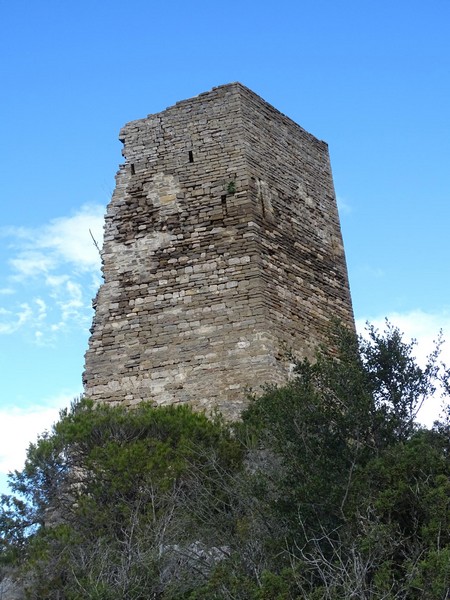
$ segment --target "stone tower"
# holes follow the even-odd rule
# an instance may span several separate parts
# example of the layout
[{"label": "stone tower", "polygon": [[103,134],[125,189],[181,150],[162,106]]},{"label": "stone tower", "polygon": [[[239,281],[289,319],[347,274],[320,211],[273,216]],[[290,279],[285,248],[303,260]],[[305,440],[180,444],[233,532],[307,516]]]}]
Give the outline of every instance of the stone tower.
[{"label": "stone tower", "polygon": [[335,317],[354,328],[344,251],[326,142],[319,141],[240,83],[233,83],[180,102],[160,113],[127,124],[120,133],[125,161],[117,173],[115,190],[107,210],[102,258],[104,281],[94,302],[95,314],[84,373],[85,394],[95,400],[132,405],[145,399],[160,404],[191,402],[196,408],[209,410],[216,407],[230,418],[238,416],[245,400],[245,388],[259,389],[261,384],[286,382],[289,366],[286,359],[286,348],[302,355],[311,355],[318,343],[326,340],[331,318]]}]

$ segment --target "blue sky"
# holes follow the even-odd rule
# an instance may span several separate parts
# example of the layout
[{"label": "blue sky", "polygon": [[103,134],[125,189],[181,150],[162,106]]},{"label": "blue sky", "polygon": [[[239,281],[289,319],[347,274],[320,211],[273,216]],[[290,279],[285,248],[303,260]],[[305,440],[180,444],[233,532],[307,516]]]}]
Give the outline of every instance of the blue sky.
[{"label": "blue sky", "polygon": [[[0,336],[2,385],[0,395],[0,486],[7,470],[20,467],[26,445],[56,417],[58,409],[82,392],[81,375],[92,315],[90,303],[100,281],[99,258],[88,231],[101,241],[104,209],[114,188],[114,175],[122,158],[118,134],[122,125],[224,83],[239,80],[329,145],[357,323],[369,320],[380,324],[386,315],[420,342],[418,353],[422,357],[441,326],[450,340],[449,260],[450,166],[450,4],[449,0],[407,1],[304,0],[207,2],[93,1],[61,2],[55,0],[0,2],[0,56],[2,135],[0,154],[0,196],[2,211],[0,226]],[[437,410],[430,406],[424,420],[430,420]]]}]

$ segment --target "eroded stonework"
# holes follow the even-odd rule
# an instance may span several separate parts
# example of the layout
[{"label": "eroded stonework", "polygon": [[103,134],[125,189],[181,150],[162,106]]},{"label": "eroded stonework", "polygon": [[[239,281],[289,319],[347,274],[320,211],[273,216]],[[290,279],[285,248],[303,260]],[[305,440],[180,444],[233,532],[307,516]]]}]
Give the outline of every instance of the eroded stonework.
[{"label": "eroded stonework", "polygon": [[104,281],[94,302],[95,314],[84,373],[85,393],[94,400],[132,405],[146,399],[159,405],[188,402],[200,409],[218,409],[231,418],[237,417],[245,404],[246,388],[258,390],[263,383],[283,383],[289,372],[286,348],[310,357],[318,343],[326,341],[331,318],[336,318],[353,328],[353,316],[344,254],[327,147],[240,83],[226,85],[179,103],[162,112],[127,124],[120,133],[125,160],[116,177],[116,188],[106,213],[104,245],[102,253]]}]

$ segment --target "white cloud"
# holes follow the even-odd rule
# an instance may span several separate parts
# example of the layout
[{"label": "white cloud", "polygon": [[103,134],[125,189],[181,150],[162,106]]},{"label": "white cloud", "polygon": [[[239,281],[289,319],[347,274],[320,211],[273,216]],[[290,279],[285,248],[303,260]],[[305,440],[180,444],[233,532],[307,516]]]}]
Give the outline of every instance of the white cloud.
[{"label": "white cloud", "polygon": [[48,286],[55,288],[57,288],[62,285],[68,281],[69,277],[68,275],[51,275],[47,276],[45,281]]},{"label": "white cloud", "polygon": [[24,249],[19,251],[19,254],[14,258],[10,259],[10,264],[13,268],[15,274],[14,278],[21,280],[30,277],[35,277],[48,272],[55,268],[57,264],[53,256],[47,256],[43,253],[35,250]]},{"label": "white cloud", "polygon": [[44,227],[37,239],[37,246],[45,250],[51,250],[62,261],[74,264],[80,269],[89,270],[98,268],[100,261],[99,254],[93,240],[92,235],[101,248],[103,236],[104,207],[99,205],[91,206],[85,205],[73,216],[54,219],[50,224]]},{"label": "white cloud", "polygon": [[86,294],[87,283],[76,282],[67,277],[61,277],[57,282],[53,281],[49,295],[58,316],[58,320],[53,322],[48,322],[48,331],[54,333],[67,328],[72,324],[79,326],[88,326],[91,321],[92,313],[90,304],[91,300],[90,295]]},{"label": "white cloud", "polygon": [[29,406],[24,408],[10,407],[1,407],[0,412],[0,473],[6,473],[10,471],[22,469],[26,455],[26,451],[30,443],[36,441],[38,436],[48,429],[58,420],[59,412],[62,408],[69,406],[76,394],[62,394],[45,402],[41,405]]},{"label": "white cloud", "polygon": [[0,314],[6,322],[0,322],[0,334],[11,334],[15,332],[32,319],[33,312],[28,303],[21,303],[16,311],[7,310],[3,308],[0,310]]},{"label": "white cloud", "polygon": [[34,301],[35,303],[38,307],[38,311],[37,320],[39,321],[44,321],[47,315],[47,307],[45,301],[40,298],[36,298]]},{"label": "white cloud", "polygon": [[84,205],[78,212],[69,217],[62,217],[56,218],[39,228],[8,228],[3,230],[3,236],[7,236],[14,240],[13,247],[15,254],[9,261],[17,277],[26,278],[52,272],[56,268],[64,264],[70,264],[72,269],[87,271],[99,268],[100,262],[99,254],[92,238],[101,246],[103,237],[104,207],[100,205]]},{"label": "white cloud", "polygon": [[21,330],[29,332],[29,338],[40,344],[53,343],[56,333],[71,327],[86,327],[92,318],[91,299],[100,283],[100,256],[92,238],[101,246],[103,237],[104,207],[99,205],[84,205],[73,216],[56,218],[39,228],[2,228],[0,234],[9,239],[9,272],[5,276],[15,287],[5,287],[0,291],[2,302],[0,309],[0,334],[11,334]]},{"label": "white cloud", "polygon": [[345,201],[341,196],[337,196],[337,200],[336,198],[338,209],[340,214],[349,214],[352,212],[352,208],[350,204]]},{"label": "white cloud", "polygon": [[[394,312],[382,317],[378,316],[356,319],[357,332],[364,334],[367,321],[380,331],[384,331],[386,318],[404,334],[404,340],[408,342],[412,339],[417,341],[414,351],[419,365],[424,365],[428,356],[433,350],[440,331],[442,330],[444,339],[448,339],[441,348],[440,360],[450,367],[450,313],[445,310],[438,312],[426,312],[419,309],[403,313]],[[427,426],[431,426],[434,420],[439,417],[442,409],[442,403],[440,397],[432,398],[429,403],[423,406],[419,414],[419,421]]]}]

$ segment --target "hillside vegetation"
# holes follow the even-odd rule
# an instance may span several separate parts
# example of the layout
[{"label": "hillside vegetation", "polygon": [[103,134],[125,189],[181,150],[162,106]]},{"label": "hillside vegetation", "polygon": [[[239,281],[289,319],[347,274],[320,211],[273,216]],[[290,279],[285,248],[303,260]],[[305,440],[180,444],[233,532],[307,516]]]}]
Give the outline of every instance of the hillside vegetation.
[{"label": "hillside vegetation", "polygon": [[443,600],[450,597],[450,427],[449,412],[429,430],[417,425],[416,414],[423,401],[434,401],[438,384],[446,395],[449,390],[449,373],[439,362],[439,342],[425,367],[419,368],[413,356],[413,344],[404,343],[398,330],[388,325],[383,335],[370,328],[367,341],[342,330],[329,342],[334,351],[320,350],[316,362],[297,361],[295,378],[284,388],[268,388],[261,397],[252,398],[239,423],[225,423],[219,416],[209,419],[185,406],[159,407],[142,404],[130,412],[119,407],[95,406],[88,400],[76,401],[47,434],[29,447],[25,469],[10,475],[11,496],[3,496],[0,518],[0,563],[3,574],[26,581],[28,598],[68,600],[239,600],[400,599]]}]

